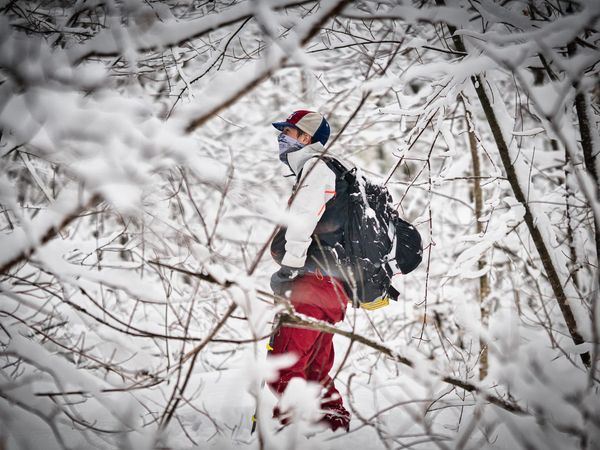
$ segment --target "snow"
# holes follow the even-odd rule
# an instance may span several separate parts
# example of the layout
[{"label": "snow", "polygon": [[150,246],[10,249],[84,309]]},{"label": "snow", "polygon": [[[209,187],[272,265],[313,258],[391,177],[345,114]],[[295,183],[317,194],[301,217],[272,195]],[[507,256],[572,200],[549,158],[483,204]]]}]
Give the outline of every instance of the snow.
[{"label": "snow", "polygon": [[440,6],[442,7],[435,7],[417,8],[412,6],[398,5],[384,11],[374,11],[366,13],[356,9],[347,9],[344,13],[345,16],[361,19],[368,19],[377,17],[392,18],[398,18],[410,22],[426,21],[427,22],[442,22],[457,26],[465,25],[469,19],[469,14],[459,8]]},{"label": "snow", "polygon": [[[121,2],[36,3],[4,2],[0,17],[0,302],[0,448],[246,449],[533,448],[596,448],[599,441],[597,372],[584,367],[582,356],[597,349],[600,317],[594,217],[600,222],[596,180],[585,170],[575,95],[584,95],[594,154],[598,153],[597,79],[599,2],[590,0],[573,3],[574,12],[541,10],[516,2],[447,0],[445,8],[414,2],[346,2],[333,19],[327,16],[339,1],[300,3],[286,0],[191,2],[129,0]],[[277,267],[269,255],[269,239],[276,226],[295,221],[285,209],[293,181],[278,160],[271,123],[298,109],[320,110],[329,119],[336,142],[330,151],[350,161],[371,181],[386,183],[400,213],[424,236],[424,262],[412,274],[393,277],[400,300],[372,313],[349,306],[338,330],[356,337],[334,336],[336,355],[331,373],[352,416],[350,433],[328,431],[318,424],[319,386],[295,378],[279,405],[295,413],[296,421],[284,429],[271,413],[278,400],[264,384],[295,359],[292,355],[267,359],[266,344],[283,306],[274,306],[268,280]],[[585,342],[574,344],[525,221],[527,209],[541,234]],[[526,201],[517,201],[472,81],[477,76],[491,101]],[[454,54],[446,24],[457,26],[468,55]],[[468,131],[475,133],[482,177],[474,178]],[[484,210],[476,218],[472,189],[481,186]],[[487,344],[488,374],[480,379],[481,343]],[[491,395],[525,412],[516,414],[490,402]],[[250,433],[254,412],[258,414],[258,432]],[[489,293],[481,300],[482,280],[488,281]],[[576,54],[563,50],[575,41]]]},{"label": "snow", "polygon": [[48,209],[41,214],[33,221],[24,221],[23,228],[13,231],[12,233],[0,235],[0,246],[3,250],[0,256],[0,267],[23,255],[29,255],[49,233],[58,229],[60,225],[72,215],[79,213],[81,209],[85,206],[88,196],[86,195],[82,198],[81,193],[74,191],[69,191],[65,190],[50,206]]}]

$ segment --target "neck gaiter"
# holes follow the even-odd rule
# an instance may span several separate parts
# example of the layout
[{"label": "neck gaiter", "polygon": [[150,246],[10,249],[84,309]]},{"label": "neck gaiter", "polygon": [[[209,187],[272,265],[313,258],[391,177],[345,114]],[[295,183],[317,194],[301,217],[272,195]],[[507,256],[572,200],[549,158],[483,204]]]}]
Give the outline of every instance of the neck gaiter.
[{"label": "neck gaiter", "polygon": [[291,169],[289,165],[288,158],[288,154],[302,149],[305,145],[295,139],[282,133],[278,136],[279,150],[279,159]]}]

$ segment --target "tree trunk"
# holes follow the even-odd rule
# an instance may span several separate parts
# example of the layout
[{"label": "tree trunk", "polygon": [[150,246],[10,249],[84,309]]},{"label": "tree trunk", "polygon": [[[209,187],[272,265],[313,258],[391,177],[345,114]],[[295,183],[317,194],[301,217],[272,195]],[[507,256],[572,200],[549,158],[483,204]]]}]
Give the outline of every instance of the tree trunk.
[{"label": "tree trunk", "polygon": [[[585,343],[578,329],[577,324],[556,269],[551,258],[550,253],[539,230],[532,214],[525,195],[518,181],[518,177],[510,157],[509,149],[504,137],[498,120],[484,86],[484,81],[480,75],[470,77],[483,109],[499,152],[508,179],[516,199],[525,209],[524,218],[537,250],[554,294],[568,329],[573,341],[577,345]],[[459,52],[466,53],[466,49],[460,37],[455,34],[456,28],[451,25],[447,25],[455,46]],[[586,368],[590,366],[590,355],[588,351],[579,355]],[[435,0],[439,6],[445,6],[444,0]]]},{"label": "tree trunk", "polygon": [[[471,112],[467,110],[465,102],[463,102],[467,121],[469,144],[472,158],[473,172],[473,178],[472,189],[475,214],[476,232],[479,236],[483,231],[483,225],[480,219],[483,214],[483,195],[480,182],[481,172],[476,135],[474,129],[474,123]],[[481,326],[487,331],[489,319],[489,309],[487,305],[487,299],[490,292],[488,274],[482,274],[479,278],[479,292],[480,314]],[[487,376],[488,370],[488,349],[486,341],[480,338],[479,371],[479,379],[482,380]],[[482,270],[486,265],[485,257],[482,255],[478,262],[478,269]]]},{"label": "tree trunk", "polygon": [[[591,134],[590,121],[588,116],[587,99],[584,92],[577,92],[575,99],[575,106],[577,115],[585,166],[587,171],[594,180],[596,188],[596,195],[600,198],[600,189],[597,170]],[[594,232],[597,261],[597,267],[600,267],[600,224],[595,214],[594,217]],[[576,54],[577,45],[573,42],[567,46],[570,58]],[[579,83],[574,83],[575,90],[579,89]]]}]

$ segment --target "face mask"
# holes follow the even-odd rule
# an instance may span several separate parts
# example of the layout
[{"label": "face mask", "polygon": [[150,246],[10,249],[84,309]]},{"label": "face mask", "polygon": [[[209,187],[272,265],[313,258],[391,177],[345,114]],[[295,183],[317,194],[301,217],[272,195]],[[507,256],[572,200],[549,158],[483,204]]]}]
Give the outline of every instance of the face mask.
[{"label": "face mask", "polygon": [[279,150],[279,159],[285,164],[289,166],[288,159],[288,154],[299,150],[303,148],[305,145],[289,136],[282,133],[278,136]]}]

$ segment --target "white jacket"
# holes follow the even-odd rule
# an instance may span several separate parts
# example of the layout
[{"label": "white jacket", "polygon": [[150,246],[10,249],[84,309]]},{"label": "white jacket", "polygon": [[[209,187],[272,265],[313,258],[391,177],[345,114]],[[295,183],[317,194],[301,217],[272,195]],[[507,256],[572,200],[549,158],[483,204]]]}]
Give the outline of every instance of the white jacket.
[{"label": "white jacket", "polygon": [[319,220],[325,211],[326,203],[335,196],[336,175],[324,161],[312,157],[323,153],[323,145],[319,142],[305,146],[300,150],[288,154],[288,164],[296,176],[302,170],[301,184],[297,187],[295,196],[289,208],[290,216],[288,223],[286,235],[285,255],[282,260],[282,265],[299,268],[304,266],[308,249],[312,241],[312,235]]}]

